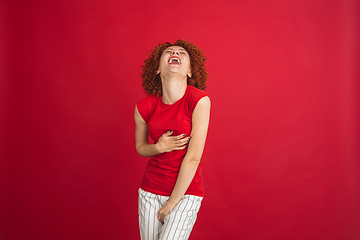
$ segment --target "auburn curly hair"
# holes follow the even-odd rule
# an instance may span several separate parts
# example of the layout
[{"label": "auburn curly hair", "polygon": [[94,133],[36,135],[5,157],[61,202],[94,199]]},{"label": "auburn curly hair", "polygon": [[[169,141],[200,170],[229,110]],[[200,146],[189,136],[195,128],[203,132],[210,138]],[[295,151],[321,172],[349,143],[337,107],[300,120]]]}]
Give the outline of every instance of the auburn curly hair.
[{"label": "auburn curly hair", "polygon": [[184,48],[189,54],[190,58],[190,66],[192,77],[187,79],[187,84],[195,87],[202,90],[206,90],[206,83],[208,78],[208,74],[205,65],[207,58],[203,54],[201,50],[192,43],[182,39],[181,39],[172,44],[169,42],[163,43],[165,44],[160,44],[154,48],[149,52],[148,57],[144,62],[144,64],[141,68],[142,85],[144,90],[147,94],[159,96],[162,95],[162,85],[160,75],[156,73],[159,68],[160,59],[164,50],[170,46],[180,46]]}]

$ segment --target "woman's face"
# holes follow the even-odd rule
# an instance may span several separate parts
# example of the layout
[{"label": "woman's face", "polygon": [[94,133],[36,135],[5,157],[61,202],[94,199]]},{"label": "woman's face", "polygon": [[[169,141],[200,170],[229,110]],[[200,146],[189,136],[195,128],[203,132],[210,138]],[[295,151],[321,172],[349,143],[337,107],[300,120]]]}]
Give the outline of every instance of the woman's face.
[{"label": "woman's face", "polygon": [[190,57],[188,53],[183,47],[179,46],[170,46],[164,50],[160,59],[159,68],[159,72],[163,77],[177,75],[180,77],[185,77],[188,75],[190,78],[191,76],[190,61]]}]

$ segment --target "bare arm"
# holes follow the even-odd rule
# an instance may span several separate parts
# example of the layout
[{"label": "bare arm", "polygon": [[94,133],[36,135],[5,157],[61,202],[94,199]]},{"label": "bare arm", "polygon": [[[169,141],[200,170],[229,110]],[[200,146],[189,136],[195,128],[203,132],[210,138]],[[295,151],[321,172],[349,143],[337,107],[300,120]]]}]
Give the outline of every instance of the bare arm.
[{"label": "bare arm", "polygon": [[203,151],[207,134],[210,114],[210,99],[207,97],[203,97],[205,98],[200,99],[197,105],[194,110],[192,117],[192,123],[191,140],[189,143],[187,152],[183,160],[181,165],[179,174],[174,188],[170,197],[167,203],[159,210],[158,215],[158,219],[162,222],[164,221],[164,217],[172,210],[181,199],[184,195],[190,184],[194,176],[200,161]]},{"label": "bare arm", "polygon": [[150,144],[148,140],[148,129],[146,123],[141,116],[136,106],[135,109],[134,115],[136,126],[135,136],[136,142],[136,149],[139,154],[144,157],[151,157],[165,152],[169,152],[175,150],[181,150],[186,147],[190,137],[185,137],[185,135],[171,136],[172,132],[173,131],[169,131],[162,135],[159,140],[156,144]]}]

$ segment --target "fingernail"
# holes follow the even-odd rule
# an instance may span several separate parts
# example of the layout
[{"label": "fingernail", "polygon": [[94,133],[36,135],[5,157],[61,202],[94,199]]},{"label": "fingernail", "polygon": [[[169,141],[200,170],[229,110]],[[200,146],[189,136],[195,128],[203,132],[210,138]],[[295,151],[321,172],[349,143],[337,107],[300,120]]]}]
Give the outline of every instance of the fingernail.
[{"label": "fingernail", "polygon": [[182,135],[185,136],[187,134],[185,133]]},{"label": "fingernail", "polygon": [[170,132],[173,132],[173,130],[170,130]]}]

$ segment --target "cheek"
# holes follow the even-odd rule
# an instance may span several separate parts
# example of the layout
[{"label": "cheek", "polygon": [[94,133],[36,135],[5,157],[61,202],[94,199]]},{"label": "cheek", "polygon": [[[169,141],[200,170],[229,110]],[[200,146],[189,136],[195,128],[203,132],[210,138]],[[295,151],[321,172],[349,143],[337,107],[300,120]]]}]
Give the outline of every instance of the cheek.
[{"label": "cheek", "polygon": [[159,62],[159,68],[163,67],[166,63],[163,57],[162,57]]},{"label": "cheek", "polygon": [[190,61],[187,61],[186,64],[188,70],[192,69],[191,68]]}]

